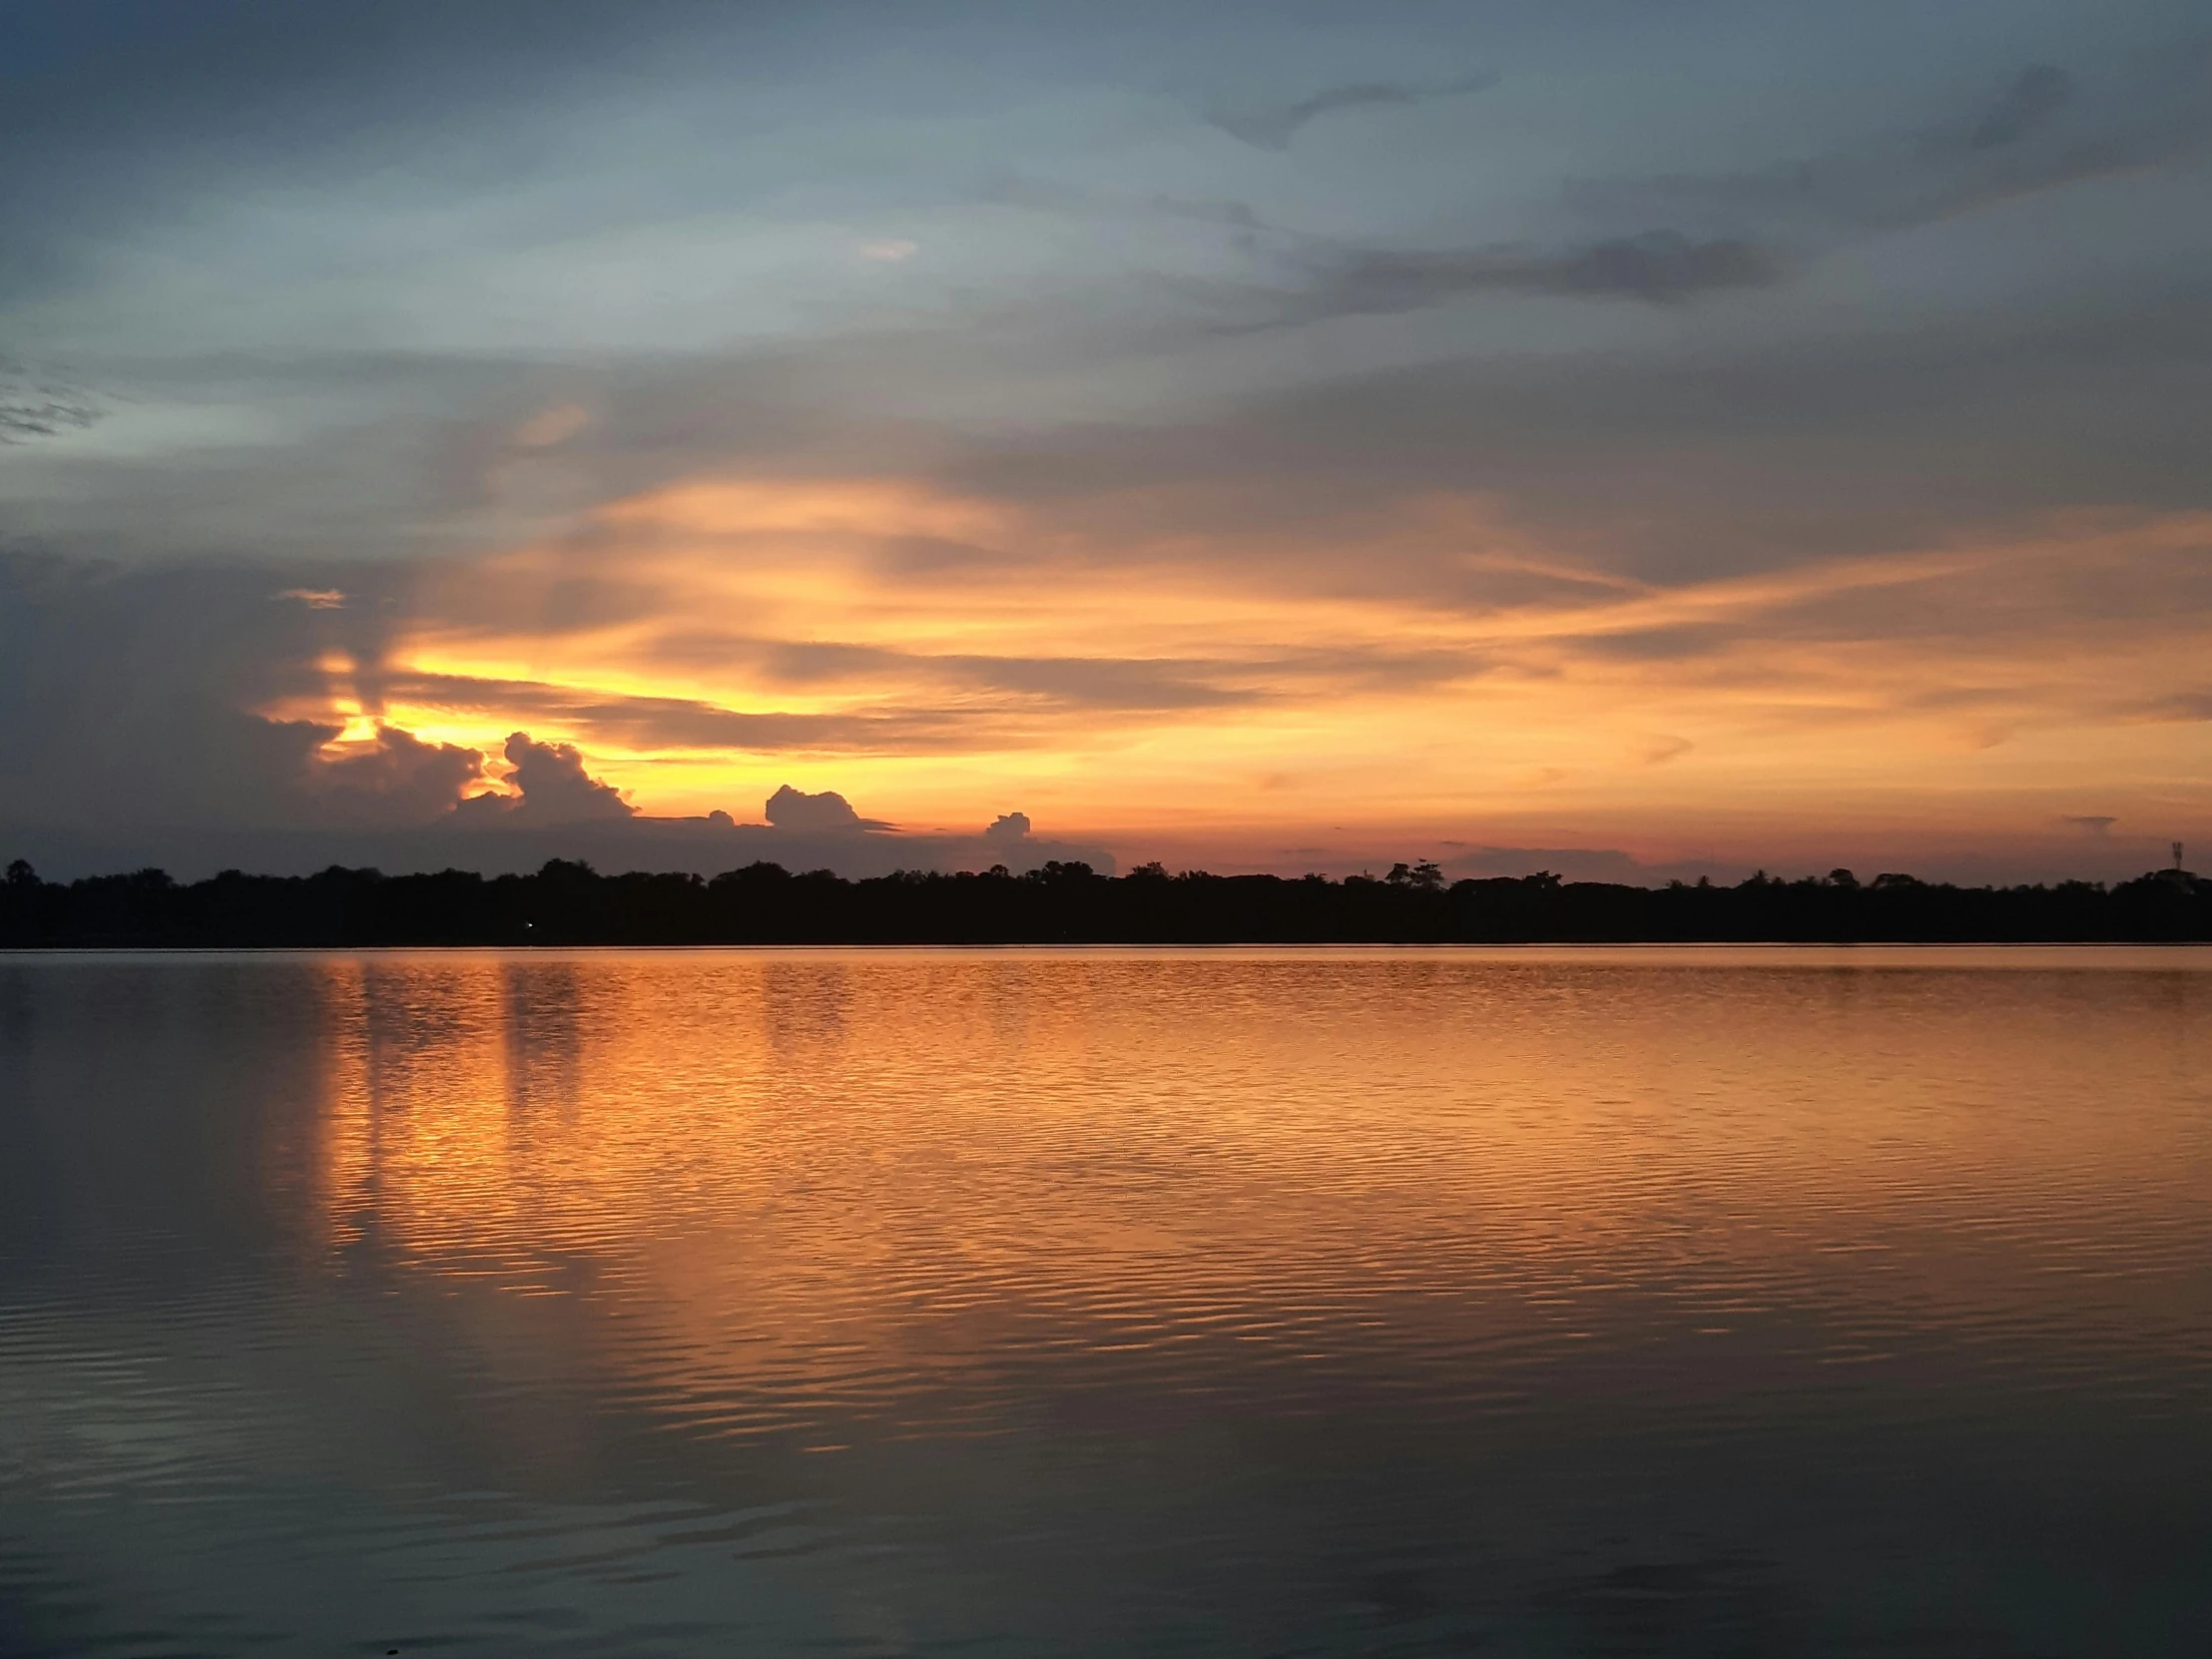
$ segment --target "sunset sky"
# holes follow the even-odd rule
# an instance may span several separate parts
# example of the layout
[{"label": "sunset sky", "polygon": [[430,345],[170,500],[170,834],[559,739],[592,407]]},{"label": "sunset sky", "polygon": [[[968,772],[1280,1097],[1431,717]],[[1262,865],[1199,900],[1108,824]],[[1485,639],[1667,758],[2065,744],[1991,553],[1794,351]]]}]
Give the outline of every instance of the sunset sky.
[{"label": "sunset sky", "polygon": [[0,845],[71,873],[126,855],[187,866],[276,831],[295,840],[513,831],[762,814],[777,789],[835,793],[884,830],[826,818],[827,845],[916,835],[914,861],[958,862],[1001,814],[1114,862],[1328,871],[1430,855],[1458,874],[1549,868],[1625,879],[1849,864],[1981,879],[2134,873],[2212,835],[2212,23],[2201,0],[1996,0],[1813,6],[1710,0],[1050,5],[46,0],[8,8],[0,78]]}]

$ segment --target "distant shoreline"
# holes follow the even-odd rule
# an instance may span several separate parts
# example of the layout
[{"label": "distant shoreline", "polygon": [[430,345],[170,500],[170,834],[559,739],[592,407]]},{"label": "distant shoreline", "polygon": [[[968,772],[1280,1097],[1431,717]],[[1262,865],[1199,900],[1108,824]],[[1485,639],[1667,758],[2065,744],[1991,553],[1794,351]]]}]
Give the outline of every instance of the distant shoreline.
[{"label": "distant shoreline", "polygon": [[533,874],[487,877],[463,870],[393,876],[336,867],[311,876],[258,876],[232,871],[188,885],[157,870],[48,883],[19,861],[0,880],[0,949],[305,949],[557,946],[865,945],[2038,945],[2198,943],[2212,941],[2212,883],[2179,869],[2153,871],[2126,882],[1967,888],[1888,873],[1863,884],[1848,871],[1790,882],[1759,875],[1731,886],[1674,883],[1658,888],[1562,880],[1550,874],[1443,882],[1433,865],[1397,865],[1383,878],[1167,873],[1156,865],[1108,878],[1079,863],[1050,863],[1031,873],[908,873],[855,880],[759,863],[714,877],[638,872],[603,876],[584,864],[555,859]]}]

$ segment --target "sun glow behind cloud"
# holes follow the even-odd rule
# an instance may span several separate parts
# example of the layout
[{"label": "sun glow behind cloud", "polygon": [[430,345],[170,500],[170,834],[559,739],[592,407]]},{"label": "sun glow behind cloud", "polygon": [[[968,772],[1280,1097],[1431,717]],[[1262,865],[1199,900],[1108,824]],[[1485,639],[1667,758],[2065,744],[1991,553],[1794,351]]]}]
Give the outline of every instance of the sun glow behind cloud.
[{"label": "sun glow behind cloud", "polygon": [[2124,794],[2181,804],[2205,783],[2174,711],[2196,686],[2206,640],[2202,566],[2212,521],[2197,515],[2060,514],[2002,535],[1672,585],[1611,574],[1580,551],[1548,549],[1482,497],[1419,493],[1364,519],[1236,533],[1190,527],[1225,515],[1189,499],[1060,512],[899,477],[706,478],[609,501],[569,534],[428,573],[408,624],[371,677],[331,673],[324,707],[297,700],[272,713],[343,720],[355,740],[369,715],[429,740],[494,752],[510,730],[571,743],[649,814],[749,813],[778,784],[835,790],[910,828],[965,824],[984,802],[1017,801],[1052,825],[1141,846],[1288,838],[1349,853],[1387,833],[1474,834],[1569,823],[1663,850],[1739,836],[1788,841],[1902,819],[1932,833],[1974,836]]},{"label": "sun glow behind cloud", "polygon": [[824,7],[531,12],[529,29],[388,30],[345,9],[208,3],[139,61],[57,11],[55,56],[0,63],[23,139],[0,159],[26,278],[0,297],[0,764],[25,823],[120,860],[112,827],[191,827],[328,831],[438,819],[518,732],[569,745],[648,814],[754,813],[778,785],[836,791],[900,826],[975,828],[1010,810],[1134,856],[1293,868],[1472,845],[1606,848],[1806,867],[2044,837],[2050,853],[1981,867],[2061,871],[2091,832],[2113,861],[2212,825],[2212,615],[2200,422],[2208,377],[2205,48],[2147,0],[1949,6],[1907,55],[1865,10],[1803,11],[1749,34],[1719,13],[1587,22],[1554,6],[1014,11],[954,7],[921,29]]}]

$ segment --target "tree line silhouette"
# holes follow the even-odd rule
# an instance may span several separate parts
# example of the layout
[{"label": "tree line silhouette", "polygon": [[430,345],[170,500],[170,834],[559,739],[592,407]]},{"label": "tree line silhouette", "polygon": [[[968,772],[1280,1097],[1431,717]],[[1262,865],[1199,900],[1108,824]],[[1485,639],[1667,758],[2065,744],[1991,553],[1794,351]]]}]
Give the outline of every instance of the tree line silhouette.
[{"label": "tree line silhouette", "polygon": [[709,878],[687,873],[600,874],[583,862],[554,859],[532,874],[488,876],[457,870],[401,875],[338,867],[295,878],[229,872],[183,884],[158,869],[50,883],[19,859],[0,878],[0,947],[327,947],[441,945],[635,945],[832,943],[1876,942],[2212,941],[2212,884],[2175,867],[2122,882],[1968,888],[1887,873],[1863,884],[1848,870],[1792,881],[1759,874],[1733,885],[1673,882],[1661,887],[1565,881],[1550,873],[1446,882],[1434,863],[1398,863],[1383,877],[1171,874],[1155,863],[1109,878],[1078,862],[1053,862],[1026,874],[909,872],[857,880],[760,862]]}]

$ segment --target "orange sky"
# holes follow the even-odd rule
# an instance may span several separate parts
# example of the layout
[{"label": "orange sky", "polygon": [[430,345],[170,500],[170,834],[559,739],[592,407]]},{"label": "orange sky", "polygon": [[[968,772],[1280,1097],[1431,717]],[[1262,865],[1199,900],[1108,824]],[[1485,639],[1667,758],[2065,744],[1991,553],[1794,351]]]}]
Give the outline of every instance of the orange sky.
[{"label": "orange sky", "polygon": [[[0,839],[72,869],[271,858],[414,856],[375,836],[620,820],[603,778],[642,815],[760,817],[773,791],[837,792],[865,819],[964,837],[1015,812],[1054,844],[1209,867],[1339,870],[1425,854],[1459,874],[1596,859],[1626,876],[1897,867],[1966,877],[2134,874],[2212,836],[2212,54],[2162,0],[1955,1],[1898,24],[1861,6],[1774,13],[1558,5],[952,9],[877,52],[752,6],[539,17],[523,63],[506,31],[401,38],[337,8],[250,16],[213,0],[133,69],[72,14],[23,65],[0,176],[12,243],[0,326]],[[455,804],[507,781],[516,732],[558,779],[516,812]]]},{"label": "orange sky", "polygon": [[[2181,833],[2212,802],[2201,724],[2187,717],[2208,641],[2196,614],[2159,615],[2162,589],[2182,586],[2212,540],[2206,515],[2074,512],[1898,549],[1668,585],[1610,574],[1582,548],[1555,549],[1480,495],[1413,494],[1354,521],[1190,532],[1205,503],[1161,499],[1151,524],[1124,502],[1108,526],[895,477],[706,477],[593,507],[573,531],[430,572],[371,673],[341,649],[322,658],[323,688],[270,706],[268,714],[342,720],[357,739],[378,721],[494,755],[510,730],[569,744],[646,814],[754,816],[777,786],[835,791],[901,828],[968,830],[1017,808],[1054,832],[1099,835],[1134,857],[1156,847],[1261,863],[1359,855],[1372,846],[1589,837],[1657,859],[1864,846],[1898,830],[1955,845],[2087,832],[2063,821],[2112,817],[2145,834]],[[780,721],[758,737],[712,724],[731,715]],[[1472,593],[1442,594],[1438,573],[1478,584]]]}]

